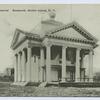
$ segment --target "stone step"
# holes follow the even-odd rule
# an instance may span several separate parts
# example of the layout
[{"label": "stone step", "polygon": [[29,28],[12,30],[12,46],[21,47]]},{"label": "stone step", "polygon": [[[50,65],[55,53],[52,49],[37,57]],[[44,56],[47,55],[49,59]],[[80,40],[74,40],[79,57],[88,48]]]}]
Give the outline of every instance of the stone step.
[{"label": "stone step", "polygon": [[48,82],[43,82],[38,86],[41,87],[46,87],[47,83]]},{"label": "stone step", "polygon": [[64,83],[60,83],[59,86],[64,87],[100,87],[100,83],[91,82],[87,82],[85,83],[86,82],[81,83],[79,82],[75,83],[77,82],[73,83],[69,83],[71,82],[67,83],[66,82]]},{"label": "stone step", "polygon": [[15,82],[10,85],[14,85],[25,86],[29,83],[27,82]]},{"label": "stone step", "polygon": [[40,82],[29,82],[25,85],[28,86],[39,86],[40,84]]}]

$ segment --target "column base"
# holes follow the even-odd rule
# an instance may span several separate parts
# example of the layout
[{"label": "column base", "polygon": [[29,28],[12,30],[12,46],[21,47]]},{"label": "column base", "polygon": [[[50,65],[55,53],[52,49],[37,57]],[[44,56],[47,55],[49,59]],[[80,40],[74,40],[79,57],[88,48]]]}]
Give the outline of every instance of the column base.
[{"label": "column base", "polygon": [[24,80],[26,79],[22,78],[22,82],[26,81]]},{"label": "column base", "polygon": [[85,82],[85,80],[83,79],[81,79],[80,82]]},{"label": "column base", "polygon": [[93,82],[93,78],[89,78],[89,82]]},{"label": "column base", "polygon": [[62,77],[61,82],[66,82],[66,80],[67,79],[63,78]]},{"label": "column base", "polygon": [[81,82],[81,81],[78,77],[76,80],[75,78],[75,82]]},{"label": "column base", "polygon": [[29,83],[27,82],[15,82],[10,85],[13,85],[21,86],[25,86]]}]

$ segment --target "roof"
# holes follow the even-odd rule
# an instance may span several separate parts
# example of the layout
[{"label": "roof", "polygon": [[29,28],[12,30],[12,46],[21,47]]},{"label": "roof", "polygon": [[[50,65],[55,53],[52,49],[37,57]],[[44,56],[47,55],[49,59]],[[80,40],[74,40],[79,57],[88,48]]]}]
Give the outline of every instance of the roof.
[{"label": "roof", "polygon": [[17,28],[15,31],[11,45],[11,48],[15,45],[17,41],[22,41],[24,39],[28,38],[32,38],[37,40],[41,40],[40,35],[28,32],[22,30]]},{"label": "roof", "polygon": [[46,33],[47,33],[60,27],[64,25],[64,24],[58,21],[49,19],[47,20],[41,21],[40,23],[36,25],[37,26],[33,28],[31,32],[32,33],[38,34],[42,37],[44,37]]},{"label": "roof", "polygon": [[35,26],[31,32],[32,33],[38,34],[42,37],[44,37],[46,33],[58,28],[60,28],[58,27],[65,25],[63,23],[55,20],[55,16],[56,16],[55,12],[50,12],[49,15],[49,19],[45,20],[42,20],[38,25],[37,23],[36,28]]},{"label": "roof", "polygon": [[64,24],[61,22],[55,20],[54,17],[54,16],[51,17],[54,19],[50,19],[42,21],[35,27],[34,28],[31,32],[27,32],[19,29],[16,29],[13,39],[13,40],[11,45],[12,47],[17,40],[19,36],[20,38],[19,34],[23,34],[25,36],[21,36],[24,37],[26,37],[34,39],[41,40],[45,38],[45,37],[52,38],[65,39],[63,40],[72,41],[70,40],[74,41],[78,42],[76,41],[91,43],[96,44],[98,40],[91,34],[80,25],[76,22],[74,21],[70,23],[66,24]]},{"label": "roof", "polygon": [[[59,37],[61,37],[64,38],[62,37],[66,38],[64,37],[68,38],[81,39],[82,39],[80,36],[84,36],[85,38],[84,39],[86,39],[96,42],[98,41],[96,37],[95,37],[86,30],[80,25],[76,22],[74,21],[70,23],[62,26],[53,30],[48,32],[46,35],[47,36],[52,36],[56,37],[54,36]],[[77,31],[79,33],[78,37],[76,36],[78,35],[74,34],[77,32],[73,31],[73,29]],[[67,32],[64,32],[64,34],[61,33],[63,29],[64,30]],[[74,32],[75,32],[75,33],[74,33]]]}]

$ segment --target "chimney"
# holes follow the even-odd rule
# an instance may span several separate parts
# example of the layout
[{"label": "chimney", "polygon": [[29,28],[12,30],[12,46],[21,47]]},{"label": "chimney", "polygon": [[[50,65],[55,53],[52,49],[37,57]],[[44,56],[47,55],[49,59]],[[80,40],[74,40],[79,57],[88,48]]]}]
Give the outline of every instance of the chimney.
[{"label": "chimney", "polygon": [[55,12],[50,12],[49,14],[50,20],[55,20],[56,15]]}]

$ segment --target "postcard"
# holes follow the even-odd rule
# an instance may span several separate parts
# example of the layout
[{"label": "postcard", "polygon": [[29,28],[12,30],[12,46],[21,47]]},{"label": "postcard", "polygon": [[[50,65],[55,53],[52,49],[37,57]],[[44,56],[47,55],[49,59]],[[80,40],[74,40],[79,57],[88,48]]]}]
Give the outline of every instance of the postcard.
[{"label": "postcard", "polygon": [[42,4],[0,4],[0,97],[96,97],[100,96],[100,56],[100,16],[100,4]]}]

